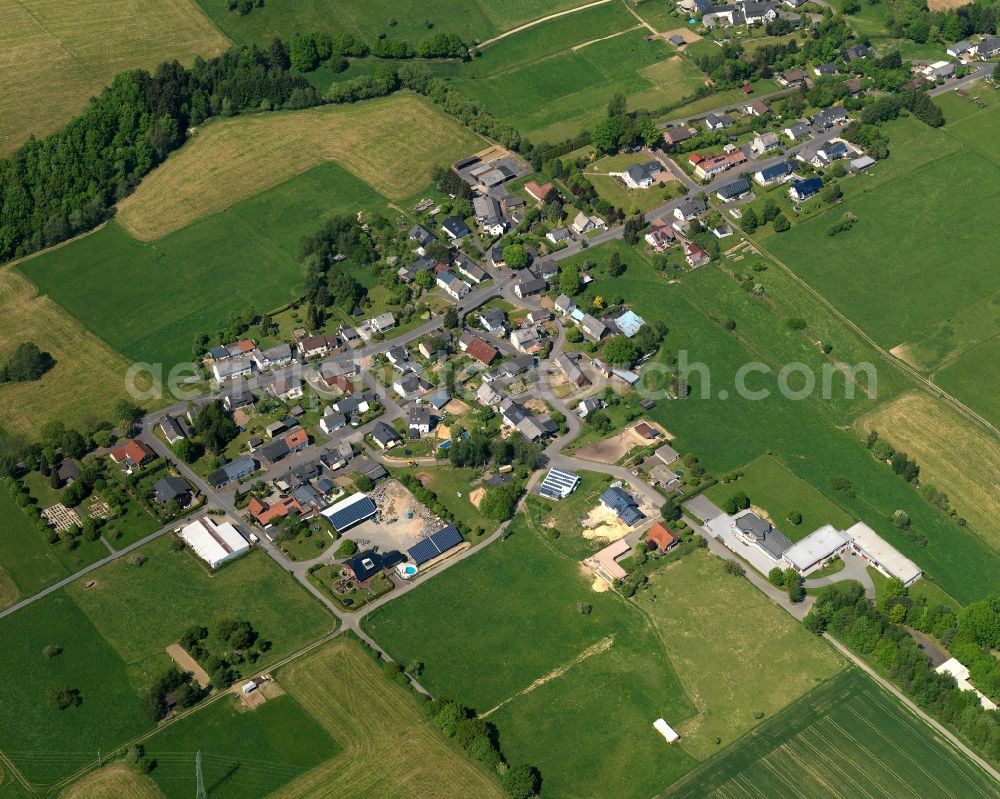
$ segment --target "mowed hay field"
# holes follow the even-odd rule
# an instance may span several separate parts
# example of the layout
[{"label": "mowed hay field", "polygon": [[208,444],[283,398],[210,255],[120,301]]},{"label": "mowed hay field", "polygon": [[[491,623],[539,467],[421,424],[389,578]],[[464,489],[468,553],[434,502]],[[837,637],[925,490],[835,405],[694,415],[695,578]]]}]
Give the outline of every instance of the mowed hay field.
[{"label": "mowed hay field", "polygon": [[921,392],[914,392],[902,396],[860,419],[858,424],[865,430],[875,430],[895,447],[913,457],[921,467],[920,480],[946,492],[952,505],[978,535],[996,549],[1000,548],[1000,446],[993,437],[946,405]]},{"label": "mowed hay field", "polygon": [[[675,727],[682,736],[681,746],[701,761],[718,753],[717,736],[726,746],[749,730],[765,722],[753,719],[753,712],[763,712],[768,719],[791,702],[840,672],[847,663],[831,646],[808,631],[745,579],[735,579],[723,571],[723,560],[701,549],[651,576],[649,590],[636,594],[636,601],[654,623],[664,643],[668,655],[686,691],[700,713],[692,719]],[[766,687],[761,685],[761,675],[767,674]]]},{"label": "mowed hay field", "polygon": [[36,285],[9,266],[0,270],[0,361],[5,361],[19,344],[30,341],[52,354],[56,365],[38,381],[0,386],[0,426],[9,432],[33,438],[44,423],[55,420],[71,425],[78,424],[85,415],[109,419],[115,402],[126,396],[124,378],[128,363],[121,355],[115,352],[47,297],[39,297]]},{"label": "mowed hay field", "polygon": [[401,94],[364,103],[274,114],[261,114],[223,120],[208,125],[142,182],[138,190],[119,205],[118,222],[132,235],[141,240],[156,239],[257,194],[326,161],[336,161],[385,197],[397,201],[409,198],[428,184],[433,166],[446,164],[485,147],[487,142],[434,108],[429,102],[413,94]]},{"label": "mowed hay field", "polygon": [[276,680],[345,749],[342,753],[271,794],[276,799],[330,799],[349,796],[355,799],[406,799],[425,796],[437,799],[501,799],[500,781],[448,740],[429,721],[414,698],[401,687],[389,682],[372,659],[353,642],[338,640],[278,670]]},{"label": "mowed hay field", "polygon": [[850,670],[785,709],[782,713],[697,770],[664,794],[663,799],[867,799],[989,799],[997,795],[995,782],[859,670]]},{"label": "mowed hay field", "polygon": [[89,774],[59,794],[59,799],[106,799],[110,797],[117,799],[159,799],[163,795],[149,778],[121,762],[116,762]]},{"label": "mowed hay field", "polygon": [[29,134],[44,135],[58,128],[74,115],[119,72],[139,67],[152,68],[164,61],[176,59],[188,63],[198,56],[210,57],[219,54],[230,44],[192,0],[65,0],[0,0],[0,154],[16,148]]}]

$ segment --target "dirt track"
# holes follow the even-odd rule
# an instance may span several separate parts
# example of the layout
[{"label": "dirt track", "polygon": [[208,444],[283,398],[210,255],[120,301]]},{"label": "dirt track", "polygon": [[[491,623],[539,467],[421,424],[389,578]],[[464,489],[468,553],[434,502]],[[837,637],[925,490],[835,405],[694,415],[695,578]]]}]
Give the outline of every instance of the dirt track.
[{"label": "dirt track", "polygon": [[211,683],[211,679],[207,673],[191,656],[191,655],[178,644],[173,644],[165,648],[168,654],[182,670],[192,674],[202,688],[208,687]]}]

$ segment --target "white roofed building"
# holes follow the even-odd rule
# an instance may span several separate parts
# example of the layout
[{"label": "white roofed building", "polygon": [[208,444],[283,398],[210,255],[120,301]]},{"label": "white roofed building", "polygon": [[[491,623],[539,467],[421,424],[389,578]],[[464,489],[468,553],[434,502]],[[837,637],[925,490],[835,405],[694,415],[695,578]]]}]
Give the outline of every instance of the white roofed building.
[{"label": "white roofed building", "polygon": [[192,550],[214,570],[223,564],[240,556],[249,551],[250,544],[229,521],[216,522],[212,517],[205,516],[192,521],[180,531],[179,535]]},{"label": "white roofed building", "polygon": [[863,522],[859,522],[845,531],[852,539],[855,550],[886,576],[899,578],[906,587],[915,582],[922,574],[922,570],[913,562],[889,544]]},{"label": "white roofed building", "polygon": [[783,553],[781,565],[785,568],[793,568],[803,575],[819,567],[832,558],[842,553],[850,547],[852,540],[848,534],[838,530],[827,523],[793,545]]}]

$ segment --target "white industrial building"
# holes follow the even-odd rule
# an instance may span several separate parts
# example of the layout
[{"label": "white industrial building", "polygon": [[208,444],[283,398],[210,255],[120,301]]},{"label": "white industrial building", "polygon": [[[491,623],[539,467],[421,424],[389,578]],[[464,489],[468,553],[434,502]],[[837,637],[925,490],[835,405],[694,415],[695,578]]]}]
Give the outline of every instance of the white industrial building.
[{"label": "white industrial building", "polygon": [[979,691],[969,680],[970,673],[968,668],[955,658],[951,658],[936,668],[936,672],[940,674],[947,674],[953,677],[958,688],[963,691],[973,691],[979,699],[981,706],[987,710],[997,710],[997,705]]},{"label": "white industrial building", "polygon": [[831,524],[825,524],[783,552],[781,564],[783,568],[793,568],[803,575],[819,567],[832,558],[842,553],[851,546],[852,540],[848,533],[836,529]]},{"label": "white industrial building", "polygon": [[213,569],[248,552],[251,545],[229,521],[217,522],[210,517],[205,516],[192,521],[181,530],[179,535],[192,550]]},{"label": "white industrial building", "polygon": [[863,522],[858,522],[844,532],[851,537],[855,551],[887,576],[900,579],[905,586],[910,586],[922,575],[922,571],[914,562],[907,558],[889,544]]}]

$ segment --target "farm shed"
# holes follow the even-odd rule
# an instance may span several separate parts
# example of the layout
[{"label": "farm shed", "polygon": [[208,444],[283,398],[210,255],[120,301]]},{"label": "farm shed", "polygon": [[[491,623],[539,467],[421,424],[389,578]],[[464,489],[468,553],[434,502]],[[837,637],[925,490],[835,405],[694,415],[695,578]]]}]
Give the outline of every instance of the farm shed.
[{"label": "farm shed", "polygon": [[326,517],[337,532],[341,533],[362,522],[374,516],[377,512],[377,508],[373,500],[364,493],[357,493],[335,503],[321,512]]},{"label": "farm shed", "polygon": [[653,724],[654,729],[662,735],[668,743],[673,743],[680,739],[679,734],[671,728],[664,719],[661,718],[656,720]]},{"label": "farm shed", "polygon": [[922,570],[913,562],[889,544],[863,522],[858,522],[847,530],[846,534],[852,538],[854,548],[880,571],[890,577],[895,577],[901,580],[905,586],[909,586],[922,575]]},{"label": "farm shed", "polygon": [[181,530],[180,536],[191,549],[214,570],[221,565],[242,555],[249,551],[250,544],[229,521],[217,522],[208,517],[201,517],[191,522]]}]

